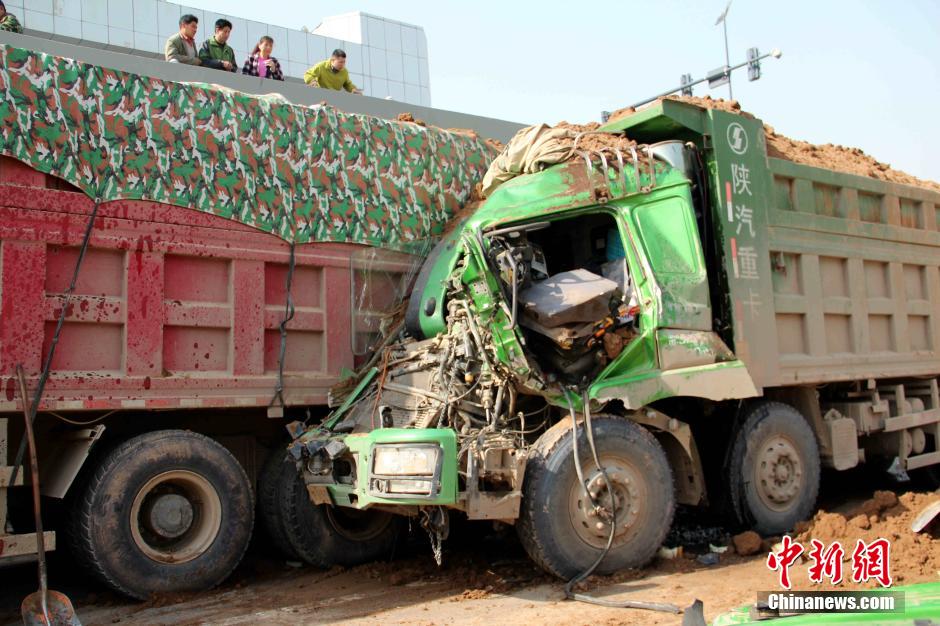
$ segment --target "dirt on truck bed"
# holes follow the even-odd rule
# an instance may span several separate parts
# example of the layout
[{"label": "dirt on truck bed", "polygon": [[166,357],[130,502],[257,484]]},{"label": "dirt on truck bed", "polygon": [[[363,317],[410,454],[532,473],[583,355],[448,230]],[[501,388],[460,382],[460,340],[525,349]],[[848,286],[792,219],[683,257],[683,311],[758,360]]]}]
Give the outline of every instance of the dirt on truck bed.
[{"label": "dirt on truck bed", "polygon": [[[886,181],[916,186],[940,192],[940,183],[929,180],[921,179],[902,171],[894,169],[888,164],[880,162],[860,149],[828,143],[820,145],[790,138],[775,131],[773,127],[766,124],[764,126],[769,156],[811,166],[864,176]],[[753,114],[743,110],[739,102],[735,100],[714,99],[710,97],[690,97],[668,96],[667,99],[683,102],[703,108],[720,110],[753,118]],[[610,120],[614,121],[634,113],[635,109],[630,106],[611,113]]]},{"label": "dirt on truck bed", "polygon": [[[589,134],[585,135],[580,139],[578,145],[580,151],[582,149],[594,151],[598,151],[605,148],[618,149],[626,155],[630,154],[630,149],[637,146],[636,142],[623,135],[615,135],[601,133],[597,134]],[[556,128],[564,128],[579,133],[589,133],[598,129],[601,125],[595,122],[586,124],[574,124],[564,121],[555,125]]]}]

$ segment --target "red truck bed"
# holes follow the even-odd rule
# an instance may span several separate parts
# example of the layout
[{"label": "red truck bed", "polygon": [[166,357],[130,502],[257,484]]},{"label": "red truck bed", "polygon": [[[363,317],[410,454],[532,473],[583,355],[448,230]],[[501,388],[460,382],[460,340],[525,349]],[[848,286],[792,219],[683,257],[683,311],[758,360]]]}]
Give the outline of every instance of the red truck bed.
[{"label": "red truck bed", "polygon": [[[145,201],[119,201],[102,204],[65,322],[41,408],[52,410],[268,406],[276,384],[280,343],[279,325],[284,315],[289,245],[279,238],[223,218],[191,210]],[[0,411],[17,409],[14,374],[16,363],[22,363],[31,377],[38,376],[47,353],[93,203],[83,194],[63,189],[68,185],[6,157],[0,159]],[[336,382],[343,367],[353,367],[350,304],[351,259],[362,246],[336,243],[298,245],[292,291],[296,312],[289,328],[285,365],[285,398],[288,404],[325,404],[329,387]]]}]

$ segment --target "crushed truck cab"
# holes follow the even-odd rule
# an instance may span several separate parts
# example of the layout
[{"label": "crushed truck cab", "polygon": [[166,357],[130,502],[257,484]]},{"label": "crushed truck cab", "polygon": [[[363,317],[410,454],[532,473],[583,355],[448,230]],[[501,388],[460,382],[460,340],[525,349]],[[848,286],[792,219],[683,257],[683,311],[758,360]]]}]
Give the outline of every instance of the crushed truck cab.
[{"label": "crushed truck cab", "polygon": [[[818,272],[834,231],[857,242],[841,247],[846,262],[874,266],[863,244],[867,236],[903,240],[905,233],[861,227],[826,203],[838,183],[844,199],[860,198],[876,187],[871,180],[768,159],[761,120],[666,99],[600,129],[573,133],[569,152],[553,166],[507,180],[434,248],[418,274],[406,309],[368,365],[334,394],[338,408],[322,423],[299,433],[290,451],[314,504],[419,517],[437,550],[448,532],[447,510],[514,525],[534,561],[556,576],[572,577],[600,559],[600,573],[642,565],[655,555],[669,528],[676,504],[721,505],[734,522],[767,533],[783,533],[813,511],[822,465],[843,469],[868,458],[884,458],[909,471],[940,461],[940,398],[936,383],[903,376],[940,373],[939,354],[897,350],[892,359],[859,343],[849,355],[815,325],[794,330],[794,322],[838,324],[850,311],[816,295],[795,292],[820,283]],[[893,426],[878,429],[869,415],[880,410],[895,414]],[[894,185],[879,191],[919,197],[930,192]],[[831,214],[794,221],[794,201],[799,211]],[[876,309],[896,286],[873,295]],[[833,379],[839,383],[820,393],[816,384]],[[844,375],[833,374],[834,364],[845,365]],[[806,331],[821,343],[806,344]],[[800,380],[800,368],[815,374]],[[877,258],[882,267],[897,260]]]}]

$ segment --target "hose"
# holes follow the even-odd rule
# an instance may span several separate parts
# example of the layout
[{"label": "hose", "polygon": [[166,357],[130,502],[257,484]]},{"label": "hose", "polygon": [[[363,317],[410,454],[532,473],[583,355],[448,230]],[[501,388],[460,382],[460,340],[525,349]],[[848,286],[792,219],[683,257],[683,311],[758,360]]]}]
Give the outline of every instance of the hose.
[{"label": "hose", "polygon": [[292,292],[293,275],[295,270],[295,243],[292,239],[289,248],[289,260],[285,286],[286,292],[285,313],[279,325],[280,339],[277,376],[274,394],[268,407],[278,406],[282,408],[286,406],[283,395],[284,387],[284,365],[287,343],[287,325],[294,318],[295,310]]},{"label": "hose", "polygon": [[[593,459],[601,473],[610,498],[611,506],[609,523],[610,531],[607,542],[597,559],[585,570],[568,581],[564,588],[566,598],[586,603],[613,608],[626,608],[647,610],[677,614],[682,613],[679,606],[669,603],[663,603],[639,601],[612,601],[600,599],[587,594],[574,592],[573,587],[588,578],[600,564],[609,552],[615,537],[617,506],[612,487],[605,467],[601,466],[594,441],[590,409],[590,400],[585,390],[582,397],[585,419],[586,434]],[[582,490],[596,508],[599,504],[591,494],[586,486],[578,452],[578,429],[576,415],[569,393],[564,393],[573,425],[573,452],[575,468]]]}]

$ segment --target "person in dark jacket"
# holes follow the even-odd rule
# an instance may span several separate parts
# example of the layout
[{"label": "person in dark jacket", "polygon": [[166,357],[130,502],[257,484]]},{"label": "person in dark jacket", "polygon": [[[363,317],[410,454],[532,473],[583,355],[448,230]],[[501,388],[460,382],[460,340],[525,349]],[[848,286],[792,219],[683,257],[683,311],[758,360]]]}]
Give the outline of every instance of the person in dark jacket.
[{"label": "person in dark jacket", "polygon": [[227,43],[232,30],[232,23],[228,20],[223,18],[216,21],[214,35],[203,43],[199,51],[199,57],[203,66],[233,72],[237,70],[237,64],[234,51]]},{"label": "person in dark jacket", "polygon": [[283,74],[278,60],[271,55],[274,45],[274,39],[266,35],[261,37],[251,54],[245,62],[242,69],[243,75],[245,75],[284,81]]}]

